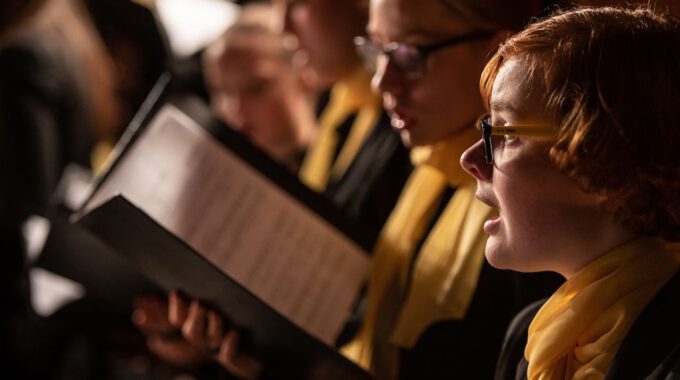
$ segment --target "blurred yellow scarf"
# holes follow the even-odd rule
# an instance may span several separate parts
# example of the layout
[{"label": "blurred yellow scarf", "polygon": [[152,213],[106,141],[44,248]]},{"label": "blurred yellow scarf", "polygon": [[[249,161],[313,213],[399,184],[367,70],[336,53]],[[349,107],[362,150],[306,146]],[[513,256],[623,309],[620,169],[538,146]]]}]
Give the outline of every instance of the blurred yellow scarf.
[{"label": "blurred yellow scarf", "polygon": [[641,238],[622,245],[592,262],[563,284],[539,311],[530,326],[525,356],[528,362],[528,378],[545,380],[576,379],[604,379],[610,365],[622,342],[634,322],[651,299],[680,268],[680,250],[653,238]]},{"label": "blurred yellow scarf", "polygon": [[[375,249],[369,280],[367,309],[363,325],[356,338],[341,350],[345,355],[367,369],[371,368],[375,346],[389,344],[401,347],[412,347],[425,329],[434,322],[444,319],[460,319],[464,317],[475,290],[481,266],[484,260],[483,251],[486,238],[482,230],[482,223],[492,213],[489,208],[474,198],[475,186],[472,178],[460,167],[459,160],[461,153],[479,139],[478,131],[471,128],[464,133],[429,147],[416,149],[411,153],[416,167],[381,233]],[[447,185],[459,187],[428,236],[414,264],[409,287],[409,273],[416,246],[426,232],[442,194]],[[387,312],[394,323],[387,337],[376,333],[376,327],[385,323],[382,316]],[[388,294],[396,289],[401,295],[397,304],[389,300]]]},{"label": "blurred yellow scarf", "polygon": [[[298,175],[302,182],[316,191],[323,192],[326,188],[329,180],[338,180],[342,177],[382,114],[381,98],[371,92],[370,83],[370,74],[362,70],[357,70],[353,75],[333,86],[328,104],[324,109],[318,120],[318,133],[317,137],[310,147],[301,165]],[[333,157],[338,145],[338,137],[337,128],[354,112],[356,115],[348,136],[339,153],[334,163]]]}]

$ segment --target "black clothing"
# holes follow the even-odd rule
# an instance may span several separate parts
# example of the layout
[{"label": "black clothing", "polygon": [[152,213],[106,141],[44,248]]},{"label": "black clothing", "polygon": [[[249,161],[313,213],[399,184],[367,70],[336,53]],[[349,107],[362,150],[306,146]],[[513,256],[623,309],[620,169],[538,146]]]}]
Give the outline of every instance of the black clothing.
[{"label": "black clothing", "polygon": [[[680,272],[670,280],[650,302],[635,322],[625,338],[612,362],[606,377],[607,380],[623,379],[676,379],[680,377]],[[526,345],[528,327],[545,300],[528,307],[517,316],[509,328],[498,364],[495,379],[502,380],[526,379],[528,364],[523,354]]]},{"label": "black clothing", "polygon": [[[339,181],[329,183],[325,193],[333,202],[337,206],[349,216],[362,222],[369,228],[374,242],[395,205],[403,187],[413,168],[411,163],[408,149],[404,147],[399,136],[392,131],[389,118],[384,111],[377,124],[364,143],[345,174]],[[339,132],[343,130],[341,125]]]},{"label": "black clothing", "polygon": [[66,43],[57,36],[50,35],[26,36],[0,49],[0,243],[0,267],[3,284],[2,291],[3,317],[16,312],[25,312],[27,307],[27,288],[23,270],[24,264],[21,226],[29,214],[44,214],[62,171],[67,164],[74,162],[87,167],[89,161],[90,141],[87,131],[87,101],[78,78],[80,69],[70,59]]},{"label": "black clothing", "polygon": [[514,315],[526,305],[533,301],[553,292],[557,287],[560,279],[557,275],[547,273],[525,274],[493,268],[485,261],[482,267],[477,287],[467,314],[463,320],[444,320],[429,326],[412,349],[401,349],[399,379],[492,379],[494,372],[494,364],[498,357],[503,339],[503,334]]},{"label": "black clothing", "polygon": [[[443,320],[429,326],[419,338],[414,347],[407,349],[400,349],[398,379],[403,380],[434,379],[492,379],[494,371],[494,365],[499,355],[504,333],[513,317],[528,304],[552,293],[562,281],[560,276],[550,273],[526,274],[493,268],[485,261],[482,266],[476,290],[466,316],[463,320]],[[413,266],[427,237],[455,193],[455,188],[447,187],[443,192],[437,204],[433,217],[426,230],[427,232],[416,246],[416,253],[411,262]]]},{"label": "black clothing", "polygon": [[44,215],[63,169],[72,162],[86,167],[89,163],[90,139],[87,131],[88,103],[81,77],[82,71],[70,54],[71,50],[66,41],[57,34],[27,34],[0,48],[0,282],[0,302],[2,309],[0,316],[0,356],[6,374],[15,372],[22,378],[43,378],[52,372],[57,354],[64,351],[65,328],[54,319],[50,324],[33,314],[30,304],[28,279],[24,255],[25,249],[22,233],[22,225],[30,214]]}]

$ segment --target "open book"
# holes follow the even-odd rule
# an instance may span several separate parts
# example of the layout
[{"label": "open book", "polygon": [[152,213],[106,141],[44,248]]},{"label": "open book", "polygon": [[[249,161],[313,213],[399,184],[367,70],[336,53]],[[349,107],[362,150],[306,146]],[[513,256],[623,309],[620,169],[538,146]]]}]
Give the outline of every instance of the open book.
[{"label": "open book", "polygon": [[251,338],[253,351],[266,355],[289,355],[301,378],[366,378],[367,374],[339,355],[332,347],[350,313],[366,275],[369,262],[359,238],[352,240],[352,226],[345,220],[328,221],[333,212],[313,206],[319,202],[308,189],[292,183],[281,171],[265,175],[249,161],[254,150],[236,136],[231,136],[233,150],[215,140],[189,116],[173,105],[167,104],[161,107],[145,128],[141,129],[112,166],[79,214],[78,222],[121,255],[136,269],[164,290],[178,289],[215,307]]}]

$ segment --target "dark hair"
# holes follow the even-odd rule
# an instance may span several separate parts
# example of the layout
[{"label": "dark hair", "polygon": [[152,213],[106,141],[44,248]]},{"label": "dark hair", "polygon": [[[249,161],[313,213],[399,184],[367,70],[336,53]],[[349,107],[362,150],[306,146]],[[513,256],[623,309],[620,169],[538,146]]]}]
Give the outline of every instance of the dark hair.
[{"label": "dark hair", "polygon": [[488,108],[492,86],[500,67],[508,60],[515,59],[527,66],[531,82],[543,90],[546,109],[560,128],[550,150],[551,160],[560,171],[575,181],[586,191],[605,194],[608,200],[606,206],[620,222],[637,232],[676,241],[680,240],[680,121],[680,22],[673,16],[660,14],[648,9],[603,8],[583,8],[561,13],[532,25],[503,44],[484,70],[480,86],[485,103]]}]

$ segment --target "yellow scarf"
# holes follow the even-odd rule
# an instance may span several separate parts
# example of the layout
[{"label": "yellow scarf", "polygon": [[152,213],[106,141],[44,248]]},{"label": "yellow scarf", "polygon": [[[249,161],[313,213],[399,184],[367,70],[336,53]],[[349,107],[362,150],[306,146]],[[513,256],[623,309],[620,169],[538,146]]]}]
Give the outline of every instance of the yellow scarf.
[{"label": "yellow scarf", "polygon": [[[345,355],[367,369],[371,368],[375,347],[388,344],[404,347],[412,347],[425,329],[438,319],[463,319],[475,289],[480,269],[484,259],[483,250],[486,239],[481,226],[491,212],[490,208],[474,199],[474,185],[471,178],[459,165],[459,158],[463,151],[479,139],[478,132],[472,128],[458,136],[424,149],[415,149],[412,155],[417,165],[379,237],[374,253],[369,282],[367,310],[363,325],[356,338],[341,350]],[[410,266],[417,243],[422,239],[426,228],[430,223],[437,204],[447,184],[459,187],[427,238],[414,265],[410,288],[406,290]],[[386,312],[393,315],[388,317],[393,323],[386,337],[376,333],[376,328],[385,324],[383,319]],[[395,291],[401,294],[395,303],[388,294]]]},{"label": "yellow scarf", "polygon": [[[342,177],[380,117],[382,111],[380,98],[371,92],[370,85],[370,75],[363,70],[357,70],[353,75],[333,86],[328,104],[323,111],[318,120],[318,134],[316,139],[309,148],[298,173],[300,180],[314,190],[321,192],[325,190],[330,179],[337,180]],[[337,128],[353,113],[357,114],[348,136],[339,153],[334,163],[333,158],[338,142]]]},{"label": "yellow scarf", "polygon": [[540,310],[530,325],[525,355],[529,364],[528,379],[603,379],[620,345],[634,322],[651,299],[676,272],[680,266],[680,249],[651,238],[642,238],[627,243],[593,261],[562,285]]}]

